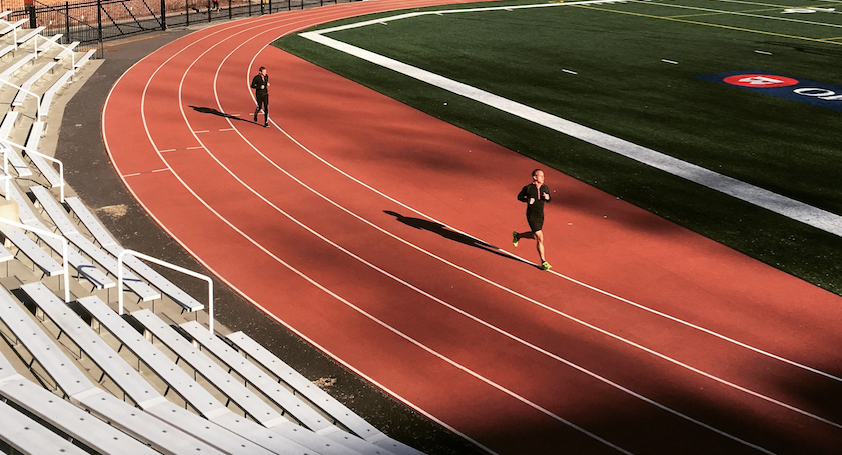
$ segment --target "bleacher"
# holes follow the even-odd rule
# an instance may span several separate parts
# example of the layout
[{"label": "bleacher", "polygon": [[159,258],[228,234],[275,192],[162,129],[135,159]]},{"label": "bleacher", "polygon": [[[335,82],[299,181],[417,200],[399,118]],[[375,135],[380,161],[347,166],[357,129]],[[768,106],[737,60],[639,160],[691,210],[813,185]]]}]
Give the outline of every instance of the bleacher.
[{"label": "bleacher", "polygon": [[[61,36],[42,36],[43,29],[23,30],[24,22],[7,22],[0,17],[0,134],[0,151],[10,162],[0,174],[0,320],[0,453],[47,454],[53,453],[134,454],[233,454],[414,455],[420,452],[385,435],[242,332],[232,333],[218,323],[210,334],[207,308],[140,258],[125,255],[124,289],[117,289],[118,256],[125,250],[63,181],[49,151],[41,150],[40,139],[45,130],[60,127],[49,122],[51,102],[94,54],[76,51],[79,43],[61,44]],[[120,295],[126,297],[125,314],[117,314],[117,302]]]}]

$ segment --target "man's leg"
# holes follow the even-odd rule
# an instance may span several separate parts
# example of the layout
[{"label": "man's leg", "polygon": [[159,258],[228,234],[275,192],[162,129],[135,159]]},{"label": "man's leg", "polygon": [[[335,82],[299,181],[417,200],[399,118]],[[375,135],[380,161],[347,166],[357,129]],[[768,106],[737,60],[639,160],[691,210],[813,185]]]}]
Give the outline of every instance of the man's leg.
[{"label": "man's leg", "polygon": [[268,120],[269,116],[268,107],[269,101],[268,94],[263,100],[264,120],[264,126],[268,126]]},{"label": "man's leg", "polygon": [[537,248],[540,258],[541,262],[541,266],[544,270],[548,270],[552,267],[547,261],[545,256],[545,252],[543,232],[539,230],[534,233],[535,237],[537,241]]}]

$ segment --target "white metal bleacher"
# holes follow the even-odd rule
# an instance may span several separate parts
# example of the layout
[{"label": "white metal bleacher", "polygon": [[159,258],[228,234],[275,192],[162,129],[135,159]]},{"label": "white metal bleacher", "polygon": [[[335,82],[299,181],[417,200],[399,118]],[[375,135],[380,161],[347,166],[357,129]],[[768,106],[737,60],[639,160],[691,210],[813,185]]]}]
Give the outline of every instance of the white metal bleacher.
[{"label": "white metal bleacher", "polygon": [[[4,143],[0,145],[2,148],[2,152],[5,153],[8,158],[10,164],[18,175],[20,177],[27,177],[32,176],[32,172],[26,164],[19,153]],[[18,118],[19,112],[11,111],[5,114],[0,125],[0,140],[7,140]]]},{"label": "white metal bleacher", "polygon": [[74,41],[68,45],[53,58],[57,62],[64,58],[65,56],[70,55],[70,53],[81,43],[77,41]]},{"label": "white metal bleacher", "polygon": [[356,435],[365,440],[396,454],[407,455],[421,455],[420,451],[387,436],[337,400],[316,386],[299,373],[243,332],[236,332],[225,336],[231,343],[244,354],[288,385],[297,393],[305,397],[312,403]]},{"label": "white metal bleacher", "polygon": [[63,35],[59,33],[48,37],[43,37],[43,41],[38,45],[36,37],[36,41],[35,50],[36,54],[47,51],[52,45],[57,44],[59,40]]},{"label": "white metal bleacher", "polygon": [[[92,285],[94,289],[108,289],[116,286],[116,282],[92,264],[78,252],[68,247],[68,261],[71,266]],[[17,202],[19,214],[22,224],[44,231],[48,230],[29,207],[28,201],[18,190],[15,185],[10,185],[10,198]],[[61,242],[52,237],[39,235],[39,238],[58,254],[63,254],[63,248]],[[28,245],[26,241],[15,233],[15,238],[19,238],[23,245],[27,245],[26,249],[21,252],[34,261],[29,254],[30,250],[34,257],[39,258],[41,257],[37,251],[31,250],[32,246]],[[0,225],[11,233],[18,229],[0,221]],[[36,185],[32,187],[37,191],[44,188]],[[29,237],[18,230],[25,237]],[[9,238],[14,242],[14,238]]]},{"label": "white metal bleacher", "polygon": [[59,337],[64,334],[108,376],[137,406],[146,411],[157,410],[152,414],[226,453],[242,455],[269,455],[271,452],[210,422],[171,403],[162,395],[101,338],[75,313],[49,289],[40,282],[23,285],[21,289],[35,304],[60,330]]},{"label": "white metal bleacher", "polygon": [[23,25],[28,22],[28,19],[22,19],[15,22],[11,23],[4,20],[0,20],[0,36],[3,36],[8,34],[14,32]]},{"label": "white metal bleacher", "polygon": [[[117,276],[118,263],[109,254],[95,245],[76,229],[67,217],[67,213],[46,189],[34,184],[30,189],[39,205],[45,212],[60,232],[74,245],[113,276]],[[130,290],[136,294],[141,301],[149,301],[161,298],[161,294],[134,275],[129,272],[124,272],[124,283]]]},{"label": "white metal bleacher", "polygon": [[[206,390],[198,385],[196,381],[139,333],[119,315],[95,296],[78,299],[78,303],[103,327],[104,327],[150,369],[156,373],[167,385],[168,389],[173,390],[193,408],[213,422],[232,432],[256,443],[272,452],[286,454],[299,454],[308,453],[308,449],[277,432],[266,428],[229,410]],[[301,439],[308,440],[307,431],[303,429],[300,433]],[[328,453],[345,453],[335,448]],[[154,407],[148,412],[159,415]],[[294,429],[290,429],[287,434],[297,433]],[[326,453],[323,449],[317,453]]]},{"label": "white metal bleacher", "polygon": [[120,430],[149,445],[160,452],[174,455],[202,453],[207,454],[221,454],[221,452],[186,433],[128,404],[95,386],[67,356],[61,352],[61,348],[38,326],[33,318],[4,290],[0,290],[0,319],[32,356],[31,364],[37,361],[46,374],[70,401],[83,407],[93,414],[109,422]]},{"label": "white metal bleacher", "polygon": [[40,269],[45,276],[57,276],[63,274],[63,266],[57,262],[31,239],[19,229],[0,221],[0,232],[13,244],[17,247],[18,251],[26,256],[32,261],[34,265]]},{"label": "white metal bleacher", "polygon": [[67,455],[87,455],[84,451],[3,402],[0,402],[0,435],[15,451],[23,454],[42,455],[56,454]]},{"label": "white metal bleacher", "polygon": [[28,97],[27,91],[31,91],[33,85],[56,66],[56,62],[48,62],[42,65],[39,70],[27,79],[21,86],[21,90],[19,90],[12,103],[13,108],[22,106],[27,95]]},{"label": "white metal bleacher", "polygon": [[[63,183],[62,177],[57,173],[49,161],[37,153],[29,153],[24,149],[22,153],[34,164],[36,168],[47,181],[51,188],[60,187]],[[37,151],[44,128],[44,123],[36,120],[32,125],[24,146],[28,149]]]},{"label": "white metal bleacher", "polygon": [[14,63],[6,69],[0,73],[0,79],[7,80],[11,78],[11,76],[21,69],[25,65],[34,59],[35,55],[33,54],[26,54],[25,56],[19,59]]},{"label": "white metal bleacher", "polygon": [[41,116],[48,116],[52,100],[56,93],[61,88],[73,77],[73,70],[68,70],[60,76],[45,92],[41,99]]},{"label": "white metal bleacher", "polygon": [[392,453],[338,427],[314,409],[308,401],[303,401],[301,397],[297,397],[281,383],[265,374],[259,367],[246,359],[216,336],[211,334],[196,321],[190,321],[179,325],[185,332],[192,337],[194,342],[198,344],[210,352],[230,370],[235,372],[249,384],[258,390],[307,427],[318,434],[348,447],[360,453]]},{"label": "white metal bleacher", "polygon": [[[137,258],[130,255],[124,258],[124,263],[136,273],[169,297],[187,311],[192,312],[204,309],[204,305],[185,292]],[[113,238],[97,219],[78,198],[69,197],[64,200],[82,224],[89,230],[101,247],[116,257],[125,250]]]},{"label": "white metal bleacher", "polygon": [[74,69],[78,69],[86,63],[96,52],[96,50],[92,49],[86,52],[83,56],[74,63],[73,67]]},{"label": "white metal bleacher", "polygon": [[15,43],[20,46],[36,36],[37,35],[41,35],[39,34],[47,28],[44,26],[40,26],[35,28],[28,31],[21,36],[16,37]]}]

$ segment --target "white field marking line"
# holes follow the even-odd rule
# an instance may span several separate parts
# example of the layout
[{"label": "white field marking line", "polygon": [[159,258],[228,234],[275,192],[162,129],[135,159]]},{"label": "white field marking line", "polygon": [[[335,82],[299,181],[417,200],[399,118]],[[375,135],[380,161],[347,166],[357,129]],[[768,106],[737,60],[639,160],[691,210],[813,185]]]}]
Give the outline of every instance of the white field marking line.
[{"label": "white field marking line", "polygon": [[665,59],[660,60],[665,63],[676,65],[678,65],[678,62],[671,60]]},{"label": "white field marking line", "polygon": [[[571,282],[609,297],[651,313],[695,329],[734,344],[785,363],[842,383],[842,378],[774,354],[739,341],[714,331],[635,302],[560,273],[554,270],[548,271]],[[273,121],[271,122],[291,140],[314,158],[345,177],[397,205],[427,219],[437,223],[451,230],[481,242],[482,240],[419,211],[397,200],[340,169],[309,149],[290,135]],[[511,252],[501,249],[500,251],[529,264],[533,263]],[[474,273],[453,264],[453,266],[468,273]],[[477,274],[477,278],[484,279]],[[250,65],[253,66],[254,58]]]},{"label": "white field marking line", "polygon": [[[207,152],[213,159],[245,188],[254,194],[271,207],[318,238],[372,269],[425,297],[510,339],[594,378],[604,383],[658,408],[727,438],[753,448],[762,452],[772,454],[768,450],[723,431],[666,406],[567,360],[440,299],[369,262],[330,240],[285,212],[247,184],[228,168],[208,150]],[[552,308],[448,261],[378,226],[337,203],[295,177],[264,154],[241,133],[230,121],[240,136],[254,151],[278,170],[309,191],[344,212],[380,232],[414,249],[509,293],[547,309]],[[227,59],[237,51],[239,47],[229,54],[218,67],[214,80],[214,88],[218,109],[223,110],[217,91],[219,72]],[[562,312],[552,309],[556,313],[592,329],[595,327]],[[309,153],[313,154],[288,134],[273,119],[272,123],[290,139]]]},{"label": "white field marking line", "polygon": [[478,12],[499,11],[510,11],[522,9],[544,8],[575,5],[587,5],[611,3],[623,3],[629,0],[585,0],[583,1],[564,3],[550,3],[509,6],[454,9],[416,12],[406,13],[354,23],[318,30],[314,32],[321,34],[350,29],[370,25],[381,24],[384,22],[390,22],[415,17],[432,15],[441,16],[447,14],[454,14]]},{"label": "white field marking line", "polygon": [[[238,134],[256,151],[265,159],[278,169],[309,190],[342,210],[383,233],[442,262],[467,273],[485,282],[566,318],[592,329],[650,353],[670,362],[688,369],[713,380],[782,406],[786,408],[834,426],[842,427],[838,424],[795,407],[737,385],[689,366],[662,354],[585,322],[530,298],[437,256],[387,231],[360,217],[319,193],[290,174],[263,154],[241,134],[238,129]],[[748,348],[754,351],[785,362],[838,380],[842,380],[826,373],[813,369],[765,352],[756,348],[737,342],[706,329],[687,323],[687,326],[699,329],[706,333],[715,334],[720,338]],[[395,280],[447,307],[483,324],[488,324],[479,318],[456,308],[395,277]],[[570,281],[605,295],[649,310],[648,308],[568,277],[554,271],[553,273]],[[290,139],[310,154],[334,169],[338,169],[316,155],[302,144],[293,138],[273,120],[272,123]],[[399,204],[426,218],[446,226],[442,223],[391,198],[349,176],[349,177],[386,198]],[[384,271],[351,253],[336,244],[336,247],[352,257],[387,276],[392,277],[389,273]],[[650,309],[654,313],[677,321],[681,320]],[[527,261],[505,250],[500,250],[525,262]],[[255,192],[256,195],[273,207],[273,204]],[[317,236],[332,244],[329,240],[325,239],[319,234],[312,231]],[[223,109],[219,101],[217,96],[218,109]],[[481,241],[475,237],[465,234],[472,238]],[[344,176],[349,174],[340,171]],[[508,332],[500,332],[509,336]],[[511,335],[515,340],[521,340]],[[244,184],[250,190],[254,192],[251,188]],[[249,66],[253,66],[253,60]],[[216,94],[216,84],[214,88]],[[306,229],[310,229],[302,225]]]},{"label": "white field marking line", "polygon": [[[765,3],[753,2],[737,0],[718,0],[716,1],[727,3],[745,4],[749,5],[764,6],[787,9],[790,8],[795,8],[790,5],[782,5]],[[838,14],[841,13],[838,11],[823,11],[826,12]],[[826,1],[828,0],[821,0]]]},{"label": "white field marking line", "polygon": [[[212,271],[220,280],[240,294],[253,305],[261,310],[270,317],[356,374],[378,387],[417,412],[476,445],[492,455],[497,455],[495,452],[423,409],[357,368],[291,325],[263,306],[212,267],[197,254],[160,220],[154,214],[124,178],[124,183],[137,201],[156,223],[175,240],[205,268]],[[115,169],[123,177],[113,158],[105,130],[105,115],[101,120],[101,129],[103,133],[105,147]],[[137,62],[118,78],[108,95],[105,104],[106,108],[115,87],[130,70],[152,55],[151,53]],[[183,37],[173,41],[170,45],[176,42],[187,38]],[[262,17],[251,22],[262,22]],[[324,292],[331,294],[328,290],[321,288]],[[220,31],[226,26],[219,25]],[[268,15],[268,19],[277,20]],[[378,4],[382,5],[387,2],[384,1]],[[230,28],[241,24],[233,24]],[[389,2],[401,4],[403,2]],[[319,10],[330,8],[328,6]],[[300,273],[294,270],[300,277]]]},{"label": "white field marking line", "polygon": [[[556,420],[624,454],[634,455],[629,452],[544,408],[537,404],[468,368],[407,335],[323,286],[305,274],[276,256],[217,211],[192,189],[173,168],[172,173],[187,191],[213,214],[241,236],[291,271],[297,274],[324,292],[395,334],[439,359],[459,369]],[[284,216],[321,239],[347,253],[352,254],[330,241],[279,208],[248,186],[205,147],[206,152],[221,167],[244,186]],[[193,66],[200,58],[223,42],[236,36],[240,32],[218,42],[209,48],[196,58],[184,72],[179,85],[179,106],[185,123],[194,134],[194,138],[204,146],[204,144],[190,127],[190,123],[186,116],[181,96],[184,80]],[[149,136],[149,140],[154,144],[154,140]],[[159,154],[162,160],[166,159]]]},{"label": "white field marking line", "polygon": [[759,50],[755,50],[755,54],[756,53],[764,55],[773,55],[772,52],[765,51]]},{"label": "white field marking line", "polygon": [[630,2],[652,5],[671,7],[675,8],[709,12],[720,13],[718,14],[741,16],[782,21],[799,23],[837,28],[842,28],[842,24],[836,24],[821,22],[809,21],[789,18],[765,15],[746,13],[736,12],[706,8],[674,4],[667,4],[649,1],[633,0],[626,0]]},{"label": "white field marking line", "polygon": [[339,41],[322,35],[320,31],[298,34],[313,41],[346,53],[486,105],[634,160],[671,174],[712,189],[838,236],[842,236],[842,217],[832,213],[718,173],[702,167],[584,126],[477,88]]}]

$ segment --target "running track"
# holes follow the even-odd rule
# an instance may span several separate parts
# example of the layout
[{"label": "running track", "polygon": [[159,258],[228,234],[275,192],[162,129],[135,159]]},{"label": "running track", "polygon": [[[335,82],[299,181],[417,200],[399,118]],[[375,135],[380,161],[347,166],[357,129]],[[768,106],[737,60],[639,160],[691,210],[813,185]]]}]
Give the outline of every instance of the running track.
[{"label": "running track", "polygon": [[[510,245],[511,230],[525,230],[524,207],[514,198],[537,163],[268,46],[278,37],[321,22],[376,11],[444,2],[440,0],[382,0],[339,5],[232,22],[201,30],[163,47],[134,66],[115,84],[103,110],[103,136],[114,166],[131,192],[160,225],[217,276],[276,319],[403,402],[498,454],[586,453],[840,453],[842,439],[842,299],[688,231],[550,169],[546,181],[554,191],[545,229],[552,272],[543,272],[527,262],[537,260],[533,242],[524,239],[517,250]],[[250,122],[253,100],[247,84],[259,65],[270,67],[273,123],[267,130]],[[215,116],[210,109],[239,117]]]}]

